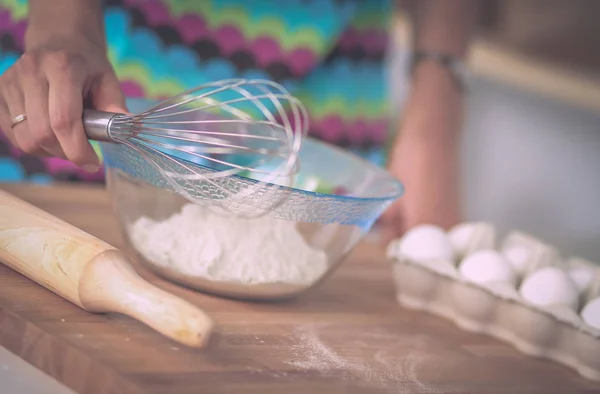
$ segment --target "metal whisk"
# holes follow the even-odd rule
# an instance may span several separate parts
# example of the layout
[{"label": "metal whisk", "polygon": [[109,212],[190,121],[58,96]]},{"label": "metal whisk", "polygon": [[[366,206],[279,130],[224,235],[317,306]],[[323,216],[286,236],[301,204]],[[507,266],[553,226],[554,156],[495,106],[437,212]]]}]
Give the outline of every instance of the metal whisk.
[{"label": "metal whisk", "polygon": [[289,185],[297,169],[297,160],[302,140],[308,130],[308,118],[304,106],[280,85],[271,81],[232,79],[207,83],[170,98],[141,113],[131,115],[85,110],[83,117],[84,129],[89,139],[124,145],[143,158],[159,172],[167,188],[174,190],[193,202],[216,204],[239,215],[251,216],[264,214],[278,202],[276,198],[256,198],[256,194],[264,195],[272,189],[280,200],[285,196],[279,185]]}]

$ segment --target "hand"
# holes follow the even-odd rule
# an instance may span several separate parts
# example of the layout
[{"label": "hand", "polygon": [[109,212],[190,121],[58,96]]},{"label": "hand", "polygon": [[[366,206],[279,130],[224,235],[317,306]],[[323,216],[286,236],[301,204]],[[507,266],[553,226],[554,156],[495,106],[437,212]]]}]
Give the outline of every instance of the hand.
[{"label": "hand", "polygon": [[451,78],[437,65],[423,65],[423,73],[419,75],[415,74],[416,80],[397,139],[394,146],[388,168],[405,186],[405,194],[382,215],[383,237],[386,244],[416,225],[428,223],[437,225],[447,229],[460,221],[459,178],[459,134],[462,116],[462,97]]},{"label": "hand", "polygon": [[[117,79],[107,58],[103,47],[82,39],[64,39],[51,41],[27,50],[16,63],[0,77],[0,126],[12,144],[26,153],[42,156],[50,156],[67,159],[91,171],[97,169],[99,161],[83,130],[82,115],[85,99],[93,109],[117,112],[126,112],[124,98]],[[26,114],[27,119],[11,128],[11,120],[21,114]]]}]

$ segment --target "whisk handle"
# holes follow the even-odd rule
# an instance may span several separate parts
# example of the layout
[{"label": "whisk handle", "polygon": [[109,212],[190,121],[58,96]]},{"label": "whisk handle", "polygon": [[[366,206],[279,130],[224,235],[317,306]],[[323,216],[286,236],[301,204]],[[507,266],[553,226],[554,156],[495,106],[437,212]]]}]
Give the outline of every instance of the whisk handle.
[{"label": "whisk handle", "polygon": [[121,115],[117,113],[86,109],[83,112],[83,122],[84,130],[88,138],[96,141],[107,142],[114,142],[110,134],[110,130],[111,124],[115,117]]}]

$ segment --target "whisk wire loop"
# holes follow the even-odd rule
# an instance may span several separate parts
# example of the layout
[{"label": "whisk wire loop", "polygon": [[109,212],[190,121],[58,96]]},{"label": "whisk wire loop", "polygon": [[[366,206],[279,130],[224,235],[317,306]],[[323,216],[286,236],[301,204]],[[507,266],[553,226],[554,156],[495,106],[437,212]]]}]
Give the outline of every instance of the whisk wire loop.
[{"label": "whisk wire loop", "polygon": [[[156,177],[146,177],[194,202],[217,206],[239,215],[256,216],[266,214],[287,196],[280,186],[290,186],[299,167],[298,158],[302,141],[308,130],[308,114],[301,102],[286,91],[284,87],[272,81],[260,80],[230,79],[207,83],[167,99],[138,114],[105,114],[106,119],[97,113],[84,112],[84,127],[90,138],[120,144],[128,148],[129,154],[138,156],[158,173],[160,181],[156,181]],[[134,168],[130,172],[143,178],[147,171]],[[256,182],[244,182],[243,177],[255,178]],[[104,125],[106,138],[99,131]]]}]

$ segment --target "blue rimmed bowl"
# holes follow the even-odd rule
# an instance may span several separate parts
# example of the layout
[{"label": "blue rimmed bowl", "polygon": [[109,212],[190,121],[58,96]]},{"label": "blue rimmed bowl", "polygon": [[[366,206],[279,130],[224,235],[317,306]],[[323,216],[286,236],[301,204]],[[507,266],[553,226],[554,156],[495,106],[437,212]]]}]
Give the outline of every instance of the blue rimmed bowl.
[{"label": "blue rimmed bowl", "polygon": [[[284,197],[268,214],[269,220],[294,225],[306,244],[324,259],[314,262],[325,266],[316,274],[301,283],[293,283],[285,280],[264,282],[248,282],[231,275],[225,280],[216,280],[179,268],[178,263],[168,264],[155,260],[156,253],[150,253],[137,242],[133,229],[141,218],[157,221],[162,221],[182,211],[182,207],[191,203],[172,189],[162,175],[140,155],[123,144],[103,143],[102,148],[106,171],[106,180],[113,208],[117,215],[127,241],[127,248],[137,260],[166,279],[197,290],[222,296],[252,300],[273,300],[294,297],[322,282],[337,266],[370,229],[378,218],[392,203],[403,195],[403,185],[387,171],[347,151],[311,138],[305,138],[299,155],[300,171],[289,186],[269,184],[269,198],[279,194]],[[128,105],[132,113],[140,112],[150,107],[154,102],[129,98]],[[247,176],[234,175],[232,179],[222,178],[223,182],[236,182],[242,185],[254,185],[260,182]],[[255,264],[259,265],[264,261],[263,256],[257,254]],[[189,161],[187,165],[202,168],[202,164]],[[312,263],[298,260],[299,265]],[[255,193],[254,198],[261,198],[261,193]],[[262,220],[258,218],[242,220]]]}]

